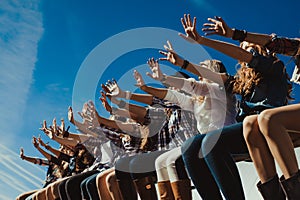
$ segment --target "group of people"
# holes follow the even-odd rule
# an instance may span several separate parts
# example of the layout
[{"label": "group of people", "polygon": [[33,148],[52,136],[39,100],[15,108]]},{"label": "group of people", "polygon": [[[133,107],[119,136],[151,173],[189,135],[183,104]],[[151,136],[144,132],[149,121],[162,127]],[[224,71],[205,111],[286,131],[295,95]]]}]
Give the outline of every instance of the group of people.
[{"label": "group of people", "polygon": [[[300,113],[300,104],[292,104],[292,81],[299,84],[300,50],[300,39],[285,38],[272,35],[252,33],[242,30],[230,28],[221,17],[209,18],[202,30],[207,35],[218,35],[240,41],[238,45],[211,39],[200,35],[196,28],[196,16],[192,20],[189,14],[180,19],[185,32],[178,35],[189,42],[206,46],[214,49],[237,60],[240,66],[235,75],[230,75],[221,61],[213,59],[194,64],[180,57],[173,48],[170,41],[164,46],[165,50],[159,52],[164,56],[158,59],[150,58],[148,62],[150,72],[146,75],[162,83],[163,87],[156,88],[145,83],[142,75],[135,69],[133,75],[139,88],[146,93],[132,93],[121,89],[115,80],[109,80],[106,84],[102,84],[101,99],[102,105],[111,115],[107,119],[98,113],[93,102],[86,102],[79,114],[84,121],[75,121],[71,106],[68,112],[68,119],[81,133],[70,133],[62,120],[59,127],[54,119],[52,125],[48,127],[45,121],[41,130],[51,139],[60,144],[60,149],[56,149],[47,144],[40,138],[33,138],[33,145],[45,158],[36,158],[25,156],[22,148],[20,154],[21,158],[33,163],[48,166],[47,178],[43,188],[20,195],[17,199],[75,199],[134,200],[139,198],[143,200],[188,200],[192,200],[191,181],[202,199],[215,200],[224,198],[230,200],[245,199],[244,193],[236,162],[248,160],[253,162],[260,180],[257,186],[263,198],[267,200],[291,200],[300,199],[300,174],[294,148],[299,146],[300,127],[296,121]],[[291,80],[287,72],[285,65],[275,54],[282,54],[293,58],[296,65]],[[175,75],[166,75],[160,67],[159,61],[167,61],[180,69]],[[275,164],[277,163],[283,174],[279,179]],[[108,161],[103,155],[105,152],[112,156]],[[187,74],[194,74],[197,78],[192,78]]]}]

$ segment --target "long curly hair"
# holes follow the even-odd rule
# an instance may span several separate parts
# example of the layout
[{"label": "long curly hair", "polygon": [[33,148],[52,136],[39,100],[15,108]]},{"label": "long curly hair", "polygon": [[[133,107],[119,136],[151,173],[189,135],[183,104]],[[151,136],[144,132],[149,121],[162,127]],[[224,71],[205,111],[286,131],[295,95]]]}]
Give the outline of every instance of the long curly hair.
[{"label": "long curly hair", "polygon": [[[233,83],[233,92],[239,94],[246,95],[251,93],[254,86],[259,85],[262,80],[262,77],[260,73],[251,68],[247,67],[247,63],[243,62],[239,62],[240,66],[241,66],[238,70],[235,76],[235,79]],[[265,56],[267,56],[267,50],[263,47],[259,45],[246,42],[241,42],[240,47],[246,50],[252,49],[251,48],[259,54]]]}]

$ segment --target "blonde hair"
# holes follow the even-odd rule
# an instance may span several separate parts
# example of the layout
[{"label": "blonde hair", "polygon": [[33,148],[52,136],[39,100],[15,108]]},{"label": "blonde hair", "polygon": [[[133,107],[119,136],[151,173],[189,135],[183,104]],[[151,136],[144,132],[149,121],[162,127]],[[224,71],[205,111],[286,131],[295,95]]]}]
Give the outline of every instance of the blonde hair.
[{"label": "blonde hair", "polygon": [[[214,59],[207,59],[200,63],[200,65],[205,67],[205,68],[209,69],[214,72],[224,73],[228,72],[227,71],[225,67],[221,61]],[[193,96],[193,99],[192,99],[194,102],[203,103],[203,102],[205,98],[205,96]]]}]

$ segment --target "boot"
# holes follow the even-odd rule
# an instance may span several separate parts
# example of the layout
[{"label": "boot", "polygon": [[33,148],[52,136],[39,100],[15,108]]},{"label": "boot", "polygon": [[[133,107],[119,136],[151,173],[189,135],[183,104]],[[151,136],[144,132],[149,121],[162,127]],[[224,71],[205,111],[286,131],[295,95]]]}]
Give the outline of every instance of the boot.
[{"label": "boot", "polygon": [[278,174],[271,179],[264,183],[258,182],[257,187],[264,199],[265,200],[285,200],[286,198],[283,190],[279,182]]},{"label": "boot", "polygon": [[123,180],[117,180],[118,185],[120,190],[121,195],[123,200],[138,200],[137,192],[136,191],[133,183],[131,179],[129,180],[125,180],[121,179]]},{"label": "boot", "polygon": [[144,200],[158,200],[157,195],[157,194],[154,182],[152,177],[145,177],[143,178],[134,180],[134,184],[139,194],[141,199]]},{"label": "boot", "polygon": [[160,196],[160,200],[175,200],[172,189],[170,181],[162,181],[157,183]]},{"label": "boot", "polygon": [[186,179],[177,181],[171,183],[172,188],[175,199],[176,200],[192,200],[192,198],[191,183],[189,179]]},{"label": "boot", "polygon": [[283,188],[285,193],[288,200],[299,200],[300,198],[300,172],[299,170],[296,174],[289,178],[285,180],[283,176],[280,178],[281,184]]}]

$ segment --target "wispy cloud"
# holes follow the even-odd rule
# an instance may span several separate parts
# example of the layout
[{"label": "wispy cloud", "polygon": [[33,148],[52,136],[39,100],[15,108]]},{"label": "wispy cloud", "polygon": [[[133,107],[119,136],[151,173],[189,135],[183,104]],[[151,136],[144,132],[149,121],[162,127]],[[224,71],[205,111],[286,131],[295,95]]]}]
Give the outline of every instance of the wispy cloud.
[{"label": "wispy cloud", "polygon": [[[0,116],[0,124],[1,130],[0,132],[1,140],[0,144],[7,146],[14,145],[14,142],[17,141],[17,132],[21,126],[23,116],[30,87],[33,81],[33,73],[37,59],[37,55],[38,43],[43,33],[42,15],[39,9],[39,0],[22,1],[14,0],[2,0],[0,3],[0,10],[1,14],[0,19],[0,98],[1,111]],[[41,186],[40,179],[34,176],[27,177],[30,173],[28,168],[22,168],[23,164],[16,162],[13,157],[9,156],[13,154],[2,154],[1,159],[0,171],[2,179],[7,184],[0,184],[2,193],[0,198],[11,199],[15,198],[20,191],[23,190],[36,187]],[[17,185],[19,189],[15,187],[12,191],[13,184]],[[37,170],[38,174],[41,172]]]},{"label": "wispy cloud", "polygon": [[8,196],[11,198],[3,198],[6,199],[12,199],[24,192],[29,191],[33,189],[41,188],[43,184],[43,180],[39,177],[45,177],[45,170],[42,170],[42,167],[38,167],[38,166],[23,160],[19,159],[17,154],[11,150],[4,146],[0,144],[0,161],[1,159],[0,166],[0,190],[3,196]]},{"label": "wispy cloud", "polygon": [[14,133],[18,130],[19,124],[22,120],[22,114],[25,108],[27,97],[32,81],[32,76],[36,60],[37,62],[37,52],[38,42],[43,32],[42,20],[42,16],[38,9],[38,0],[26,1],[27,2],[5,0],[0,2],[1,13],[0,20],[0,67],[0,100],[1,110],[0,117],[1,135],[5,133],[6,137],[2,138],[2,142],[8,145],[14,140]]}]

